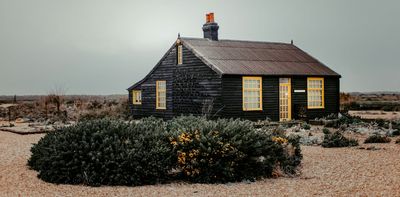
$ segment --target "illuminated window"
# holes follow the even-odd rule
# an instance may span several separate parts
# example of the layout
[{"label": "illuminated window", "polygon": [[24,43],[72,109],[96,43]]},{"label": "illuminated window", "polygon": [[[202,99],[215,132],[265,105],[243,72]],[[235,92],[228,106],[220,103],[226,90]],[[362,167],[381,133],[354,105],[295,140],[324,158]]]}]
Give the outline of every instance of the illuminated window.
[{"label": "illuminated window", "polygon": [[178,53],[177,58],[177,64],[180,65],[181,65],[183,61],[182,52],[182,45],[178,45],[177,50],[177,55]]},{"label": "illuminated window", "polygon": [[262,110],[262,78],[260,77],[243,77],[242,81],[243,83],[243,111],[247,111]]},{"label": "illuminated window", "polygon": [[308,78],[307,82],[308,92],[308,107],[309,109],[313,109],[324,108],[324,79],[322,78]]},{"label": "illuminated window", "polygon": [[166,109],[166,81],[156,81],[156,109]]},{"label": "illuminated window", "polygon": [[133,104],[136,105],[140,105],[142,101],[142,95],[140,90],[133,90],[132,92],[132,96]]}]

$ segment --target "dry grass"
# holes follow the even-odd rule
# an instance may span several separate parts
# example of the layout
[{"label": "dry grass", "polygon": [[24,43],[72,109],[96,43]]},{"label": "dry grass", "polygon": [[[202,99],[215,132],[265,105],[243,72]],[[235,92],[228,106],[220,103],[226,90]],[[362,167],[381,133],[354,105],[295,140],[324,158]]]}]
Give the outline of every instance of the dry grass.
[{"label": "dry grass", "polygon": [[352,116],[358,116],[362,118],[363,119],[368,119],[372,120],[376,119],[393,120],[400,120],[400,112],[389,112],[378,110],[365,110],[363,111],[349,111],[349,114]]},{"label": "dry grass", "polygon": [[44,182],[36,178],[36,172],[27,168],[26,163],[29,156],[31,144],[36,142],[44,135],[28,135],[24,136],[0,131],[0,196],[7,196],[322,196],[400,196],[400,145],[392,143],[388,144],[373,144],[383,149],[374,151],[355,148],[334,148],[328,149],[312,146],[303,147],[304,158],[301,176],[294,178],[282,178],[261,180],[251,184],[243,183],[221,184],[210,185],[206,184],[181,184],[177,183],[162,185],[135,187],[93,187],[66,185],[57,185]]}]

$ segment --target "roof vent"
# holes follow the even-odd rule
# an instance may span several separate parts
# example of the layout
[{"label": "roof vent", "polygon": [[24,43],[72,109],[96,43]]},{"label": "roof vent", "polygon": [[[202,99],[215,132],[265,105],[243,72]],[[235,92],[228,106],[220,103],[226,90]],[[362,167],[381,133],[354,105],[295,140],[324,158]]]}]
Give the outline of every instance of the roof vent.
[{"label": "roof vent", "polygon": [[206,14],[206,22],[203,26],[204,39],[205,38],[207,38],[214,41],[218,41],[218,31],[219,27],[217,23],[214,20],[214,13],[210,13]]}]

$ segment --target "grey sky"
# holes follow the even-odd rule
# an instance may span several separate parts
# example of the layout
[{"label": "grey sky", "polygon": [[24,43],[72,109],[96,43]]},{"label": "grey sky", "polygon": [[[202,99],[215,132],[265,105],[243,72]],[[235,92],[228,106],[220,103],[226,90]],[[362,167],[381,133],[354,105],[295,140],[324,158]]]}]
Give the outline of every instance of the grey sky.
[{"label": "grey sky", "polygon": [[210,0],[193,1],[187,0],[105,1],[95,0],[91,1],[85,0],[0,0],[0,95],[9,94],[44,94],[56,86],[66,87],[68,94],[102,94],[125,93],[125,89],[145,76],[153,67],[175,40],[178,32],[187,37],[202,37],[202,27],[206,12],[213,11],[220,26],[220,39],[227,39],[288,42],[293,39],[295,44],[342,75],[341,91],[400,91],[400,64],[397,59],[400,55],[400,1],[354,0],[334,0],[328,1],[314,0],[272,1],[262,0],[258,1]]}]

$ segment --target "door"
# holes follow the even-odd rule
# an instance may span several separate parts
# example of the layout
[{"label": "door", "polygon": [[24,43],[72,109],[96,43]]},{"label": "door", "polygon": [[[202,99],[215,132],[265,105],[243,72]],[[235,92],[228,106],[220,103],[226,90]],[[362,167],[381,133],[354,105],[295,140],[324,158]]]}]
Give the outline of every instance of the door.
[{"label": "door", "polygon": [[286,121],[291,120],[291,79],[289,78],[280,78],[279,81],[279,107],[280,121]]}]

